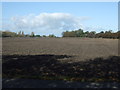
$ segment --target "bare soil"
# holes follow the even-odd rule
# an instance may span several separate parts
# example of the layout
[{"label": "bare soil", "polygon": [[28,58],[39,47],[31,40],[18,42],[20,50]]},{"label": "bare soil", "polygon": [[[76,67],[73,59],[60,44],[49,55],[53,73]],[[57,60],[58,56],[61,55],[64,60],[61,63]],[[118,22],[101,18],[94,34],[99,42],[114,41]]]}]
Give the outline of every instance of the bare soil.
[{"label": "bare soil", "polygon": [[[13,54],[22,55],[41,55],[46,54],[61,55],[65,55],[74,56],[70,58],[69,59],[70,60],[75,61],[84,61],[88,59],[93,59],[99,57],[103,57],[114,56],[118,55],[118,40],[116,39],[100,39],[82,38],[3,38],[3,50],[2,54],[5,55],[15,55]],[[63,60],[68,60],[68,59],[64,58]]]},{"label": "bare soil", "polygon": [[120,65],[120,57],[118,54],[118,40],[116,39],[102,39],[82,38],[3,38],[3,56],[2,60],[3,66],[3,77],[8,78],[30,78],[34,79],[51,80],[61,80],[78,81],[85,82],[92,81],[96,81],[96,82],[100,81],[104,82],[105,81],[116,82],[120,82],[119,75],[120,77],[120,71],[119,73]]}]

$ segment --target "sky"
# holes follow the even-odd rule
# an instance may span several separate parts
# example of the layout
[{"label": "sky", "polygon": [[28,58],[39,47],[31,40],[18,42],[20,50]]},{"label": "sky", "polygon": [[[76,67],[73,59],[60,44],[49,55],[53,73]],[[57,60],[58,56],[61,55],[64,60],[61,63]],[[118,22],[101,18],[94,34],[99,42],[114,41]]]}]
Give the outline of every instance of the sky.
[{"label": "sky", "polygon": [[2,27],[0,27],[1,30],[9,30],[15,32],[24,31],[25,34],[29,34],[32,32],[36,33],[34,34],[45,35],[54,34],[57,36],[61,36],[61,33],[67,30],[69,31],[74,30],[82,29],[85,31],[92,31],[101,32],[99,31],[113,30],[115,33],[118,29],[118,3],[116,2],[3,2],[2,5]]}]

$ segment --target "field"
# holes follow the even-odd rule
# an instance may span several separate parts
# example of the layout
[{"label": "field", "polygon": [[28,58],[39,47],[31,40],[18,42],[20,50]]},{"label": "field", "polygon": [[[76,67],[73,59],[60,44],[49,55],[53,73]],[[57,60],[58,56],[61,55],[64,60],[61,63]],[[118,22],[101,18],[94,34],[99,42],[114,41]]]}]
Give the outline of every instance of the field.
[{"label": "field", "polygon": [[120,58],[118,55],[118,40],[116,39],[106,39],[98,38],[100,39],[88,38],[24,38],[20,37],[18,38],[4,38],[2,39],[3,45],[3,52],[2,50],[3,58],[2,62],[3,64],[3,77],[6,78],[6,77],[13,78],[32,78],[37,79],[60,80],[81,81],[115,81],[119,82],[120,80],[119,78],[120,74],[119,70],[120,68]]}]

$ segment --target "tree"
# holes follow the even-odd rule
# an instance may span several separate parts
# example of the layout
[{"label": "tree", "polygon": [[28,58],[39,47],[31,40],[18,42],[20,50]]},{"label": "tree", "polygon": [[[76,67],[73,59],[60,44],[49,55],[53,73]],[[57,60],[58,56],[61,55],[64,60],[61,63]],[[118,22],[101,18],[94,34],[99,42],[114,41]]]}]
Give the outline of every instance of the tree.
[{"label": "tree", "polygon": [[76,35],[75,31],[72,31],[68,33],[68,36],[71,37],[76,37]]},{"label": "tree", "polygon": [[2,31],[0,31],[0,37],[2,37]]},{"label": "tree", "polygon": [[88,37],[89,31],[85,31],[87,32],[84,32],[84,36],[87,37]]},{"label": "tree", "polygon": [[35,36],[34,32],[31,32],[31,37],[34,37]]},{"label": "tree", "polygon": [[88,37],[92,38],[96,38],[95,37],[96,32],[95,31],[91,31],[90,33],[89,31]]},{"label": "tree", "polygon": [[16,37],[18,35],[14,32],[6,31],[2,31],[2,37]]},{"label": "tree", "polygon": [[63,37],[84,37],[85,35],[82,29],[78,29],[80,30],[71,31],[67,31],[62,33]]},{"label": "tree", "polygon": [[28,34],[26,34],[25,37],[30,37],[30,35]]},{"label": "tree", "polygon": [[80,30],[76,30],[76,36],[79,37],[84,37],[85,35],[82,29],[78,29]]},{"label": "tree", "polygon": [[41,36],[44,37],[48,37],[45,35]]},{"label": "tree", "polygon": [[69,32],[67,31],[65,32],[63,32],[62,35],[64,37],[69,37]]},{"label": "tree", "polygon": [[20,30],[17,35],[19,37],[22,35]]},{"label": "tree", "polygon": [[21,36],[24,37],[25,36],[23,31],[22,30]]},{"label": "tree", "polygon": [[102,33],[104,33],[104,31],[99,32]]},{"label": "tree", "polygon": [[47,37],[57,37],[53,34],[51,34]]},{"label": "tree", "polygon": [[110,31],[105,31],[105,33],[110,33],[108,34],[112,33],[112,30],[108,30]]},{"label": "tree", "polygon": [[42,37],[39,35],[35,35],[35,37]]}]

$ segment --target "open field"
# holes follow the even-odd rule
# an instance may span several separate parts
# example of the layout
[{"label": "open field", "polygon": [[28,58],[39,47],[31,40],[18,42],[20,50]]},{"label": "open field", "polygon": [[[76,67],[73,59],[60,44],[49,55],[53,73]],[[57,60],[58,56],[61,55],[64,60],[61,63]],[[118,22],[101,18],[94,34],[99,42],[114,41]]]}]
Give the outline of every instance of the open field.
[{"label": "open field", "polygon": [[118,55],[118,40],[116,39],[102,39],[82,38],[3,38],[3,61],[2,59],[3,67],[3,77],[22,78],[34,78],[36,79],[61,80],[90,81],[120,81],[119,77],[120,75],[119,68],[120,70],[120,58]]},{"label": "open field", "polygon": [[41,55],[45,54],[62,55],[66,55],[75,56],[71,58],[68,58],[72,60],[73,61],[84,61],[84,60],[93,58],[93,59],[97,57],[106,57],[114,55],[118,55],[118,40],[116,39],[96,39],[82,38],[84,39],[76,38],[3,38],[3,55],[11,55],[15,54],[20,55]]}]

